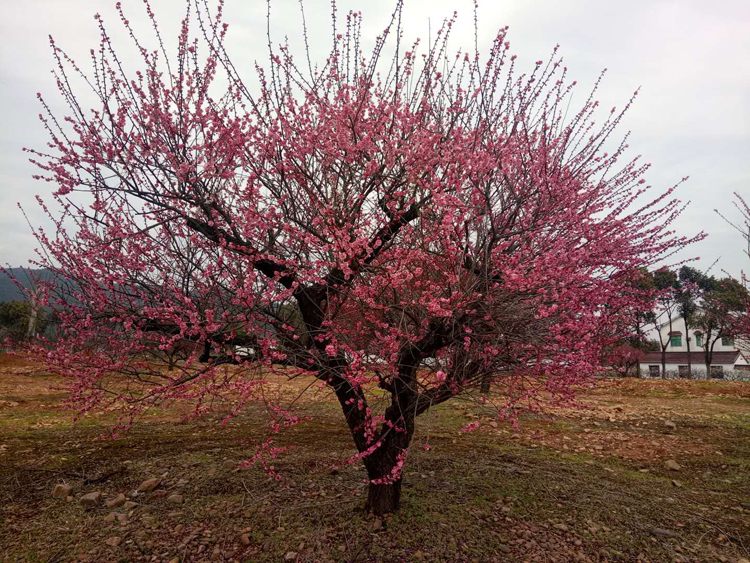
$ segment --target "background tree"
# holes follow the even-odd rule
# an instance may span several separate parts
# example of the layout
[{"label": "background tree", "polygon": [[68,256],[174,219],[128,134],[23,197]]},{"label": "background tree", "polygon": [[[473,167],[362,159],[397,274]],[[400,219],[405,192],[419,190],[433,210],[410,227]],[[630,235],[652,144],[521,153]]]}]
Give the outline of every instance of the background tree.
[{"label": "background tree", "polygon": [[[659,343],[661,354],[661,374],[662,378],[666,377],[666,351],[670,343],[670,336],[673,331],[673,323],[679,312],[678,294],[679,280],[676,272],[667,268],[660,268],[653,273],[654,284],[657,290],[657,296],[656,300],[659,308],[658,312],[652,318],[656,331]],[[669,333],[665,339],[661,329],[666,323],[669,328]]]},{"label": "background tree", "polygon": [[641,377],[640,360],[647,351],[652,351],[653,346],[645,339],[644,330],[647,326],[657,323],[655,312],[659,294],[653,275],[644,268],[640,268],[631,276],[623,290],[627,297],[628,307],[618,313],[621,320],[624,325],[622,332],[628,335],[620,341],[605,350],[605,357],[603,361],[622,376],[629,376],[633,374],[637,377]]},{"label": "background tree", "polygon": [[711,376],[711,367],[715,345],[721,338],[734,336],[737,318],[745,312],[748,299],[748,291],[740,282],[729,277],[718,280],[711,278],[707,281],[708,290],[704,293],[700,311],[695,319],[695,326],[701,330],[701,343],[704,353],[707,378]]},{"label": "background tree", "polygon": [[[140,72],[126,75],[100,16],[101,45],[92,52],[93,72],[84,81],[82,69],[52,40],[59,89],[70,110],[64,118],[42,117],[51,134],[51,149],[31,152],[44,180],[56,184],[56,233],[36,232],[44,252],[38,261],[68,282],[69,293],[48,291],[44,298],[60,309],[62,335],[55,347],[34,349],[51,370],[68,378],[79,411],[118,407],[126,414],[116,432],[153,405],[175,400],[192,401],[197,412],[222,402],[235,415],[250,401],[263,400],[265,380],[272,375],[314,378],[337,397],[357,451],[350,460],[364,463],[370,481],[367,506],[379,515],[398,508],[405,461],[419,414],[490,379],[501,417],[537,407],[541,390],[557,401],[568,401],[578,385],[602,370],[602,350],[632,333],[620,316],[631,307],[630,278],[695,239],[675,236],[669,226],[683,209],[670,190],[644,202],[646,164],[623,160],[627,141],[616,142],[612,135],[624,112],[614,110],[596,125],[594,94],[573,114],[566,109],[574,86],[556,54],[519,75],[502,28],[487,53],[448,54],[447,45],[455,17],[446,21],[424,53],[401,44],[400,3],[369,57],[362,50],[360,14],[348,13],[343,30],[334,14],[331,54],[319,67],[269,39],[269,63],[257,68],[259,91],[253,95],[226,52],[222,4],[210,15],[198,0],[188,3],[175,59],[169,59],[155,23],[154,50],[121,17],[143,61]],[[177,370],[165,371],[149,355],[155,346],[171,346],[178,338],[197,345]],[[287,405],[269,405],[271,433],[302,420]],[[261,353],[250,357],[232,353],[242,335],[252,335]],[[89,88],[97,103],[91,112],[74,93],[75,84]],[[387,37],[394,36],[393,59],[381,61]],[[175,263],[191,265],[189,288]],[[269,441],[257,456],[278,454]]]},{"label": "background tree", "polygon": [[685,328],[685,340],[687,348],[688,378],[692,378],[693,374],[692,370],[691,343],[690,330],[695,328],[695,323],[696,317],[699,313],[703,295],[713,287],[714,279],[694,268],[687,266],[683,266],[679,271],[679,275],[677,297],[679,313],[683,321]]},{"label": "background tree", "polygon": [[657,306],[658,290],[654,277],[647,269],[641,268],[633,277],[631,281],[635,294],[633,298],[634,307],[633,311],[634,335],[630,339],[630,345],[639,352],[638,359],[635,363],[636,377],[642,377],[640,360],[646,352],[653,351],[653,343],[645,338],[644,328],[655,323],[656,319],[655,311]]},{"label": "background tree", "polygon": [[34,306],[30,301],[10,301],[8,302],[0,302],[0,343],[7,338],[13,341],[21,341],[33,338],[39,333],[43,333],[48,330],[49,320],[49,314],[42,308]]},{"label": "background tree", "polygon": [[[742,272],[740,282],[744,287],[748,296],[742,311],[735,315],[733,331],[746,351],[750,351],[750,292],[747,291],[750,286],[750,281],[747,276],[747,272]],[[728,224],[738,231],[743,238],[744,242],[744,253],[749,260],[750,258],[750,206],[747,202],[739,193],[735,193],[735,200],[734,204],[740,216],[740,221],[733,221],[725,217],[716,211]]]}]

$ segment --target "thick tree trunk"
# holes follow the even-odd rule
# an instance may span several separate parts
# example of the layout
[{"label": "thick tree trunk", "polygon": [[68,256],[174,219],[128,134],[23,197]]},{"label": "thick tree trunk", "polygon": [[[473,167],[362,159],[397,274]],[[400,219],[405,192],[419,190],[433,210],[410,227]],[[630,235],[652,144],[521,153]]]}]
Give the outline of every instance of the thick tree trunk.
[{"label": "thick tree trunk", "polygon": [[393,512],[400,508],[401,490],[405,458],[414,432],[414,417],[408,416],[399,421],[402,425],[403,430],[388,433],[384,436],[382,445],[371,454],[363,459],[370,482],[368,489],[368,497],[365,509],[379,516]]},{"label": "thick tree trunk", "polygon": [[392,484],[369,484],[368,497],[365,509],[374,513],[375,515],[380,516],[397,511],[400,507],[401,489],[402,481],[400,478]]}]

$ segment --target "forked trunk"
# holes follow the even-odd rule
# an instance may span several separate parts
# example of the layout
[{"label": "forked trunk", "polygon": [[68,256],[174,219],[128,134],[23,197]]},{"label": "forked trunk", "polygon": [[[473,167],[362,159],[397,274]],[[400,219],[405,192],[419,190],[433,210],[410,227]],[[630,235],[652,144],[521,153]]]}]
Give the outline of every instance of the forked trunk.
[{"label": "forked trunk", "polygon": [[401,489],[402,481],[400,477],[395,483],[385,484],[370,484],[368,490],[368,497],[365,509],[372,512],[377,516],[380,516],[397,511],[400,507]]}]

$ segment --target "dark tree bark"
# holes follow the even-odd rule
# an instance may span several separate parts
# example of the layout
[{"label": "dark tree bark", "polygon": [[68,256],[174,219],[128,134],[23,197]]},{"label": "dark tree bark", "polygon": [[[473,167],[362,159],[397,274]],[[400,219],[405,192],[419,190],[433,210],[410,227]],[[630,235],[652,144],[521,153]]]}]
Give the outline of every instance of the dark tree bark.
[{"label": "dark tree bark", "polygon": [[693,379],[692,370],[691,350],[690,341],[690,337],[689,326],[687,317],[684,317],[684,319],[686,330],[687,359],[688,367],[688,379]]},{"label": "dark tree bark", "polygon": [[414,431],[414,417],[406,417],[411,420],[406,426],[405,431],[388,433],[383,438],[383,445],[377,449],[363,460],[370,480],[366,510],[380,516],[400,509],[401,488],[403,476],[400,467],[394,477],[394,470],[401,460],[402,465],[409,447]]},{"label": "dark tree bark", "polygon": [[372,484],[369,485],[367,502],[365,508],[377,516],[381,516],[399,510],[400,506],[402,480],[400,478],[393,483],[380,485]]},{"label": "dark tree bark", "polygon": [[487,395],[490,391],[490,381],[491,377],[489,373],[482,378],[480,389],[480,393]]}]

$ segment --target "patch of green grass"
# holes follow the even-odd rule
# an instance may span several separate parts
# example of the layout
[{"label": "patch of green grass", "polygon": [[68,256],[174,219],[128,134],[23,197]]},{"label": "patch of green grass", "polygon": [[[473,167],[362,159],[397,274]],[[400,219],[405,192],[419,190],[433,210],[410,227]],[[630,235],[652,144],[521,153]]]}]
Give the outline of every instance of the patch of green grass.
[{"label": "patch of green grass", "polygon": [[[305,406],[316,418],[275,436],[276,444],[300,446],[269,462],[283,480],[272,480],[259,468],[237,469],[235,462],[250,458],[254,450],[247,440],[262,441],[267,429],[255,423],[255,405],[228,426],[218,427],[221,416],[202,417],[187,424],[146,420],[119,441],[95,439],[105,429],[103,417],[91,417],[83,423],[26,429],[29,420],[48,421],[61,413],[44,411],[0,418],[0,444],[9,445],[0,470],[0,550],[9,561],[71,560],[82,554],[91,561],[185,558],[190,561],[211,561],[213,549],[231,550],[231,557],[248,561],[281,561],[290,550],[298,553],[298,561],[411,561],[420,554],[427,561],[518,561],[535,559],[573,560],[569,549],[583,551],[589,558],[632,561],[642,552],[651,561],[675,560],[675,545],[695,560],[713,560],[717,552],[734,561],[743,554],[740,542],[750,537],[747,515],[731,509],[750,492],[750,426],[742,414],[696,422],[678,417],[678,431],[707,443],[706,456],[687,456],[678,475],[666,471],[659,461],[648,474],[638,471],[643,463],[570,451],[560,452],[501,434],[486,425],[467,435],[459,430],[483,410],[472,403],[445,403],[422,417],[407,462],[401,511],[384,520],[383,529],[372,533],[373,519],[363,511],[365,472],[359,463],[329,471],[355,452],[338,406],[330,401]],[[133,492],[144,478],[166,474],[164,487],[182,492],[185,503],[176,506],[147,494],[135,497],[139,505],[124,526],[104,522],[110,508],[89,509],[49,497],[54,484],[63,480],[76,484],[76,495],[96,488],[111,495]],[[521,427],[550,434],[577,434],[587,424],[576,418],[541,419],[528,414]],[[653,541],[650,530],[656,527],[677,530],[682,539]],[[120,467],[124,469],[97,484],[84,485],[84,478],[94,479]],[[105,540],[116,535],[124,540],[116,549],[105,545]],[[144,513],[156,518],[153,529],[141,523]],[[207,529],[215,539],[198,552]],[[612,429],[605,423],[590,430],[604,434]],[[713,539],[726,532],[731,539],[723,543]],[[720,458],[709,456],[713,448],[725,453]],[[529,548],[525,534],[538,543]],[[683,487],[672,486],[672,478],[682,481]],[[152,418],[170,414],[157,410]],[[616,430],[629,431],[625,422]],[[429,439],[431,451],[422,449]],[[240,541],[245,532],[248,546]],[[198,538],[184,545],[193,534]]]}]

